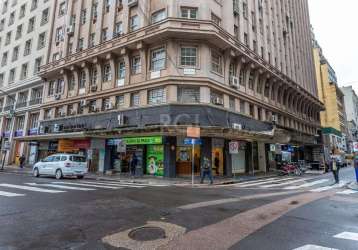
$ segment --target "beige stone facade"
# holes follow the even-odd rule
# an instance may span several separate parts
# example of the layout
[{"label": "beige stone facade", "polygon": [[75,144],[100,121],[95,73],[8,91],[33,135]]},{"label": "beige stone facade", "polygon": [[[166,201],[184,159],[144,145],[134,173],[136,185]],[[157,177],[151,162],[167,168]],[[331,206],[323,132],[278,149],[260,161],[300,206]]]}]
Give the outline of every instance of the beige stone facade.
[{"label": "beige stone facade", "polygon": [[[278,125],[304,133],[314,135],[319,124],[319,113],[322,107],[318,100],[311,46],[307,1],[238,1],[200,0],[196,1],[176,0],[162,1],[158,0],[146,1],[100,1],[70,0],[64,8],[61,0],[56,2],[56,14],[65,8],[66,14],[54,16],[49,56],[49,63],[42,68],[41,76],[47,80],[42,117],[46,120],[99,112],[109,112],[113,109],[129,109],[137,106],[160,105],[167,103],[180,103],[180,91],[188,85],[198,88],[200,96],[198,103],[220,106],[262,121],[270,121],[273,114],[277,117]],[[85,100],[92,103],[81,108],[81,100]]]}]

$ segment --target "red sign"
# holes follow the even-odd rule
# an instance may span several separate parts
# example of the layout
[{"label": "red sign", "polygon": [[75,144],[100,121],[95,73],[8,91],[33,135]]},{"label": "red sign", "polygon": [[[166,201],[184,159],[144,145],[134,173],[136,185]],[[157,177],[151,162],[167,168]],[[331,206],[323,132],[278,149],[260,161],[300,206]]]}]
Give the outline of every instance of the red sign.
[{"label": "red sign", "polygon": [[90,139],[86,139],[84,140],[74,140],[73,143],[74,148],[83,149],[89,149],[91,145],[91,141]]}]

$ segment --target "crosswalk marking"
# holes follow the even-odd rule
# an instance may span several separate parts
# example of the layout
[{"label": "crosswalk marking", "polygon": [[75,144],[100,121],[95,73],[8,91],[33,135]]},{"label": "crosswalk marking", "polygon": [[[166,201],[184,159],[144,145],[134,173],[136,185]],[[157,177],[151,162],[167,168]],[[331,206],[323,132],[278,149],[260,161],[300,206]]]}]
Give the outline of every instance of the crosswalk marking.
[{"label": "crosswalk marking", "polygon": [[19,185],[16,185],[4,183],[3,183],[1,184],[0,185],[1,187],[5,187],[19,189],[30,191],[38,192],[51,193],[62,193],[67,191],[57,190],[46,189],[35,187]]},{"label": "crosswalk marking", "polygon": [[309,187],[324,183],[329,181],[329,179],[322,179],[320,180],[315,181],[308,183],[307,183],[297,186],[293,186],[285,187],[284,189],[290,190],[295,189],[297,189]]},{"label": "crosswalk marking", "polygon": [[345,191],[337,192],[337,194],[341,194],[346,195],[358,193],[358,191],[350,190],[343,190]]},{"label": "crosswalk marking", "polygon": [[309,244],[295,249],[292,250],[338,250],[338,249],[326,247],[315,245],[313,245]]},{"label": "crosswalk marking", "polygon": [[344,232],[340,233],[332,237],[336,238],[348,240],[358,241],[358,233],[348,232]]},{"label": "crosswalk marking", "polygon": [[294,180],[281,183],[275,184],[265,185],[259,187],[265,188],[278,187],[287,185],[295,183],[305,181],[309,179],[297,179],[299,180]]},{"label": "crosswalk marking", "polygon": [[281,179],[276,177],[274,178],[263,179],[252,181],[247,181],[241,182],[234,184],[231,185],[239,186],[247,184],[256,184],[254,183],[258,184],[265,181],[270,180],[277,180],[277,181]]},{"label": "crosswalk marking", "polygon": [[88,188],[74,187],[68,186],[57,184],[45,184],[29,183],[24,183],[27,185],[34,186],[38,186],[49,187],[63,189],[71,190],[88,191],[92,191],[97,189],[92,188]]},{"label": "crosswalk marking", "polygon": [[116,181],[101,181],[105,183],[118,184],[133,185],[140,186],[144,186],[161,187],[166,187],[170,185],[168,184],[158,184],[156,183],[150,184],[134,182],[122,181],[114,182]]},{"label": "crosswalk marking", "polygon": [[94,187],[108,189],[122,189],[122,187],[108,186],[103,185],[89,184],[82,183],[66,182],[62,182],[58,181],[60,182],[51,182],[54,184],[58,184],[73,185],[77,186]]},{"label": "crosswalk marking", "polygon": [[237,186],[242,187],[249,187],[258,186],[264,184],[272,183],[281,181],[285,181],[294,179],[293,176],[292,178],[288,178],[276,179],[272,179],[267,181],[263,181],[259,183],[251,183],[249,182],[246,184],[237,185]]},{"label": "crosswalk marking", "polygon": [[310,190],[310,192],[320,192],[327,191],[334,188],[340,188],[344,187],[347,183],[348,182],[341,182],[341,183],[329,186],[322,187],[315,189]]},{"label": "crosswalk marking", "polygon": [[127,187],[142,188],[146,186],[137,185],[135,183],[134,185],[129,183],[129,184],[114,183],[100,182],[94,182],[86,181],[82,181],[79,183],[92,184],[99,184],[103,185],[101,184],[108,186],[114,186],[123,187]]},{"label": "crosswalk marking", "polygon": [[11,197],[25,196],[25,194],[12,193],[10,192],[0,191],[0,196]]}]

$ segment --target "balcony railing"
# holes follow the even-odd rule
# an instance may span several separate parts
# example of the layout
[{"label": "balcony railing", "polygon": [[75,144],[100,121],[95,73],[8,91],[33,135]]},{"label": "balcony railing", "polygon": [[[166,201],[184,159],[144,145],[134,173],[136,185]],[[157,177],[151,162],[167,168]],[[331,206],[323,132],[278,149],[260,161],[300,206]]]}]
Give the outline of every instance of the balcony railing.
[{"label": "balcony railing", "polygon": [[27,106],[27,102],[25,101],[26,102],[21,102],[16,104],[16,108],[19,109],[17,108],[22,108]]},{"label": "balcony railing", "polygon": [[10,110],[14,109],[14,105],[12,104],[13,105],[8,105],[4,107],[4,108],[5,113],[6,111],[10,111]]},{"label": "balcony railing", "polygon": [[29,101],[29,104],[30,106],[33,105],[41,104],[42,102],[42,98],[35,98],[37,99],[33,99]]}]

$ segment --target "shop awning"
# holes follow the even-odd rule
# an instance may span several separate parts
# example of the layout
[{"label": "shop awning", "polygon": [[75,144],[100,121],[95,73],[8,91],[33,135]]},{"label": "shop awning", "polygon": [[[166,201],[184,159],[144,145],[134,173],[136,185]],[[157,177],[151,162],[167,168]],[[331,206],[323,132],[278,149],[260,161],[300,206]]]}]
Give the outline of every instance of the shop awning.
[{"label": "shop awning", "polygon": [[69,139],[86,138],[89,136],[84,133],[86,132],[72,132],[70,133],[64,133],[50,134],[36,135],[20,137],[15,137],[14,140],[21,141],[43,141],[47,140],[64,139]]}]

